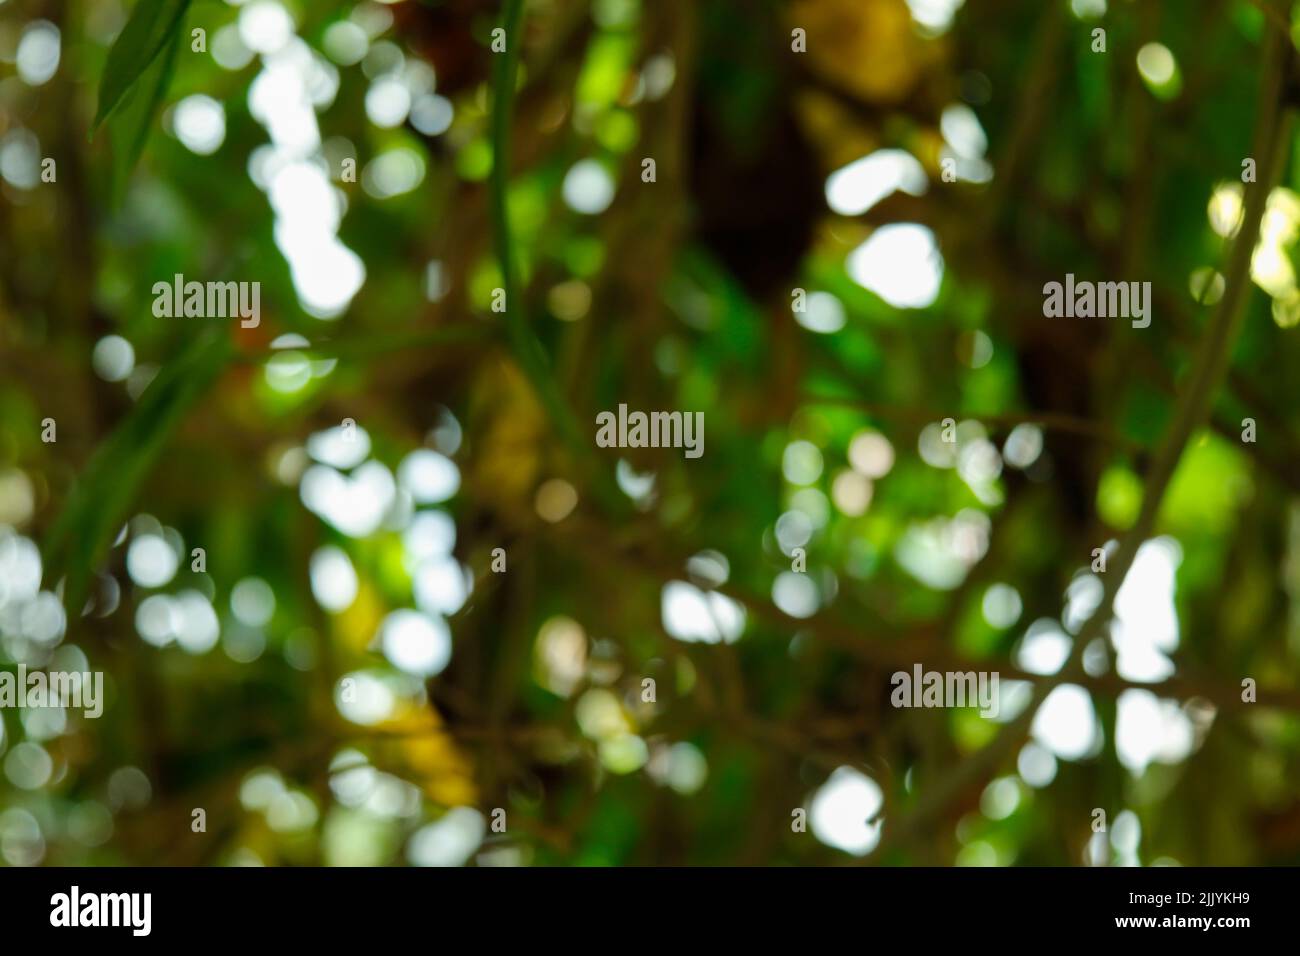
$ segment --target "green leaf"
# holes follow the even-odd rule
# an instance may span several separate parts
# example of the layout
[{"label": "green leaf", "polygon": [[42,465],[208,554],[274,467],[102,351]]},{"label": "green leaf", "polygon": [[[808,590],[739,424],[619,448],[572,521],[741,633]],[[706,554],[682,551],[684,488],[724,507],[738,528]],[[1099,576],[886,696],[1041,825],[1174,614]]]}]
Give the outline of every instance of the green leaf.
[{"label": "green leaf", "polygon": [[64,600],[71,618],[80,612],[90,574],[102,559],[112,534],[121,526],[141,484],[183,417],[215,382],[233,354],[228,334],[213,330],[190,343],[183,352],[154,378],[129,414],[96,450],[51,529],[46,542],[44,561],[51,579],[66,576]]},{"label": "green leaf", "polygon": [[117,109],[127,95],[143,79],[161,53],[167,48],[173,57],[183,17],[191,0],[139,0],[126,24],[110,49],[100,82],[97,112],[91,128],[93,132]]},{"label": "green leaf", "polygon": [[120,199],[130,175],[143,149],[159,104],[164,96],[169,85],[180,43],[178,32],[166,45],[162,55],[157,57],[123,99],[109,122],[112,160],[111,193],[115,202]]}]

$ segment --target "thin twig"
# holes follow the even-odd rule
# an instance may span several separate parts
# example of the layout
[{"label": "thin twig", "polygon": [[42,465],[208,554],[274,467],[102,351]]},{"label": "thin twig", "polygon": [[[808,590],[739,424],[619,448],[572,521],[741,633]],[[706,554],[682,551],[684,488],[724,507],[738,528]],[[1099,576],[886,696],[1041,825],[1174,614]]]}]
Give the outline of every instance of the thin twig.
[{"label": "thin twig", "polygon": [[510,171],[510,140],[513,104],[520,50],[522,45],[523,0],[505,0],[501,22],[505,34],[506,52],[495,54],[491,129],[493,160],[489,188],[495,247],[506,299],[505,320],[507,338],[512,352],[562,436],[575,447],[581,447],[582,440],[576,419],[561,395],[550,373],[548,360],[540,342],[529,327],[517,275],[513,238],[508,212],[507,188]]}]

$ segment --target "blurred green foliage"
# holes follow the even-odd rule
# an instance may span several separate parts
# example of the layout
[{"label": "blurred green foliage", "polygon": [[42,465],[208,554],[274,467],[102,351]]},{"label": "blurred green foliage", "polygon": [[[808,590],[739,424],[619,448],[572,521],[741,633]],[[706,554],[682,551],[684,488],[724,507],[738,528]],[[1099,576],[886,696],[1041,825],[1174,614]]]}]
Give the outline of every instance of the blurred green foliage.
[{"label": "blurred green foliage", "polygon": [[[7,864],[972,864],[1281,864],[1299,861],[1300,488],[1295,383],[1300,183],[1289,155],[1262,218],[1245,311],[1224,383],[1152,501],[1152,463],[1190,399],[1187,382],[1218,315],[1244,196],[1243,163],[1258,138],[1270,43],[1287,36],[1284,69],[1294,72],[1293,11],[1269,0],[927,3],[898,0],[527,0],[153,2],[8,0],[0,20],[0,666],[104,672],[105,715],[0,709],[0,858]],[[1151,282],[1153,323],[1043,317],[1043,284],[1064,278]],[[891,674],[912,669],[999,672],[1004,713],[891,707]],[[594,416],[619,407],[705,413],[705,450],[596,447]],[[152,288],[175,277],[260,284],[260,318],[157,318]],[[1104,589],[1094,555],[1140,530],[1144,502],[1159,511],[1096,641],[1073,648]],[[1020,729],[1013,719],[1073,649],[1084,666]],[[522,22],[495,53],[493,32],[512,6]]]}]

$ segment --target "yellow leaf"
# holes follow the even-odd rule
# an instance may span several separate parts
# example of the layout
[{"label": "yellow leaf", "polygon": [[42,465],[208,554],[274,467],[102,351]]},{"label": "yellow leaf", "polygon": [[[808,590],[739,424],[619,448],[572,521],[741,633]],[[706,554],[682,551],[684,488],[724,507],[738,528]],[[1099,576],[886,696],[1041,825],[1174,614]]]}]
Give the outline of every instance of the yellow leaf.
[{"label": "yellow leaf", "polygon": [[905,0],[798,0],[790,7],[789,20],[791,28],[801,27],[807,31],[807,60],[811,69],[845,91],[872,102],[899,102],[909,95],[926,67],[934,61],[942,45],[918,36]]}]

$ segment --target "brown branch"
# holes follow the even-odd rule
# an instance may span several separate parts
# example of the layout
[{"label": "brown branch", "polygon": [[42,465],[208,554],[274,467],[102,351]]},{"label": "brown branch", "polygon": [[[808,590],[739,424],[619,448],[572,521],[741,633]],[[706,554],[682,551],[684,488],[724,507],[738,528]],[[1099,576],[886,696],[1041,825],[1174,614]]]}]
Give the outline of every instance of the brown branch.
[{"label": "brown branch", "polygon": [[937,422],[946,417],[976,420],[986,425],[997,426],[1013,426],[1021,424],[1034,424],[1046,429],[1075,434],[1134,449],[1142,449],[1142,443],[1121,434],[1109,425],[1065,413],[1049,412],[1019,411],[986,414],[975,412],[960,412],[902,406],[842,397],[818,395],[804,395],[800,400],[805,404],[827,405],[859,409],[877,417],[921,424]]},{"label": "brown branch", "polygon": [[1288,35],[1271,29],[1266,36],[1265,66],[1256,113],[1255,143],[1251,155],[1261,157],[1259,182],[1247,187],[1244,222],[1234,243],[1226,275],[1226,292],[1205,332],[1175,414],[1146,476],[1142,507],[1137,520],[1123,538],[1103,579],[1103,598],[1078,632],[1070,661],[1057,675],[1038,684],[1029,706],[1021,716],[1004,726],[992,743],[978,751],[929,788],[909,813],[887,828],[876,850],[865,859],[872,861],[917,834],[925,824],[942,813],[959,795],[983,784],[1026,738],[1034,716],[1049,693],[1062,683],[1080,680],[1083,651],[1109,622],[1115,598],[1142,542],[1152,534],[1159,508],[1179,460],[1194,430],[1206,421],[1215,393],[1225,377],[1233,345],[1243,317],[1250,286],[1249,269],[1267,196],[1280,177],[1287,156],[1294,117],[1290,109],[1283,109],[1283,97],[1293,57]]}]

